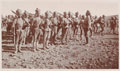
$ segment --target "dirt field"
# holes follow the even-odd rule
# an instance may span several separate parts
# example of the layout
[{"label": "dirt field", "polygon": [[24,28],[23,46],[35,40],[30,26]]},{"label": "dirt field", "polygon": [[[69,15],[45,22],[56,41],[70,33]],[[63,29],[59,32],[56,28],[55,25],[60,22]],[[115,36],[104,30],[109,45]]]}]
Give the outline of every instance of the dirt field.
[{"label": "dirt field", "polygon": [[68,43],[69,44],[63,45],[53,45],[49,47],[49,49],[44,50],[42,49],[42,45],[39,45],[39,51],[35,52],[33,52],[33,49],[31,44],[25,45],[22,48],[23,52],[22,53],[14,54],[13,53],[15,50],[12,43],[5,43],[6,41],[3,37],[3,42],[2,49],[3,47],[2,56],[2,68],[18,68],[39,69],[117,69],[118,67],[118,44],[119,46],[118,39],[118,35],[112,35],[108,34],[110,35],[99,36],[101,35],[95,35],[90,39],[89,44],[85,45],[82,45],[82,42],[74,41],[73,40]]}]

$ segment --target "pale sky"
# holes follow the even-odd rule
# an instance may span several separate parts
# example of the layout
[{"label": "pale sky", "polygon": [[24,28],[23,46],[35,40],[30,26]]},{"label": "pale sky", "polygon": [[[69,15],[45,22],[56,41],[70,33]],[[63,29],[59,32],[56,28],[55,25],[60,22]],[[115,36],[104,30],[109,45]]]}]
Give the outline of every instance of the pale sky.
[{"label": "pale sky", "polygon": [[85,14],[86,10],[90,10],[91,14],[94,15],[98,15],[98,16],[103,14],[108,15],[114,15],[119,14],[118,11],[118,0],[3,0],[1,1],[2,9],[1,7],[2,13],[2,15],[14,14],[10,11],[12,10],[21,9],[24,13],[24,10],[26,10],[31,13],[34,13],[35,9],[37,8],[41,9],[41,13],[42,11],[43,13],[48,10],[53,11],[57,11],[62,13],[62,12],[66,11],[66,12],[70,11],[74,13],[74,12],[78,11],[81,14]]}]

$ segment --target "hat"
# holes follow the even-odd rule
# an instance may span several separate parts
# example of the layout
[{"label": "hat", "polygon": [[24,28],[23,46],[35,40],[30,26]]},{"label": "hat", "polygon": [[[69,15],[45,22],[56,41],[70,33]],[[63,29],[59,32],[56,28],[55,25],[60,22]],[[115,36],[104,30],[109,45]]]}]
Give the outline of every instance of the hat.
[{"label": "hat", "polygon": [[22,10],[21,9],[17,9],[16,12],[17,15],[22,15]]}]

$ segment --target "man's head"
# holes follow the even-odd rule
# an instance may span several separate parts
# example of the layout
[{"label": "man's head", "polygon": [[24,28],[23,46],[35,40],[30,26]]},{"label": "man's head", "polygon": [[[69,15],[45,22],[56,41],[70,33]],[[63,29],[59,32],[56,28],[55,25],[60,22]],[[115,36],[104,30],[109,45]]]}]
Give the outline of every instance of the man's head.
[{"label": "man's head", "polygon": [[64,12],[63,15],[66,19],[68,17],[67,12]]},{"label": "man's head", "polygon": [[55,12],[57,11],[53,12],[53,17],[56,17],[57,16],[57,12]]},{"label": "man's head", "polygon": [[71,16],[71,12],[69,10],[68,15],[70,18]]},{"label": "man's head", "polygon": [[75,15],[77,18],[79,16],[79,12],[76,12]]},{"label": "man's head", "polygon": [[89,10],[86,11],[86,16],[91,16],[91,14]]},{"label": "man's head", "polygon": [[114,17],[111,17],[111,20],[114,20]]},{"label": "man's head", "polygon": [[17,9],[16,12],[17,17],[18,16],[22,16],[22,10],[21,9]]},{"label": "man's head", "polygon": [[40,16],[40,9],[36,8],[35,12],[36,16]]},{"label": "man's head", "polygon": [[82,19],[85,19],[85,17],[86,16],[82,15]]},{"label": "man's head", "polygon": [[47,18],[51,18],[52,17],[52,13],[50,11],[46,11],[45,14],[46,19]]},{"label": "man's head", "polygon": [[105,15],[102,15],[102,18],[105,18]]},{"label": "man's head", "polygon": [[27,17],[29,16],[29,13],[26,11],[24,11],[24,16]]}]

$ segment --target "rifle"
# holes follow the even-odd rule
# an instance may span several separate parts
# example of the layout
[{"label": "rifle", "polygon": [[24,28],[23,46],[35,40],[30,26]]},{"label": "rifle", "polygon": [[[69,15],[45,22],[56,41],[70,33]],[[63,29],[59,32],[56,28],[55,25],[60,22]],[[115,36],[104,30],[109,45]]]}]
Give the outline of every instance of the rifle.
[{"label": "rifle", "polygon": [[30,24],[23,18],[22,18],[25,22],[27,25],[26,25],[22,28],[25,29],[25,27],[30,26]]},{"label": "rifle", "polygon": [[14,13],[16,16],[16,12],[13,11],[13,10],[11,10],[13,14]]}]

